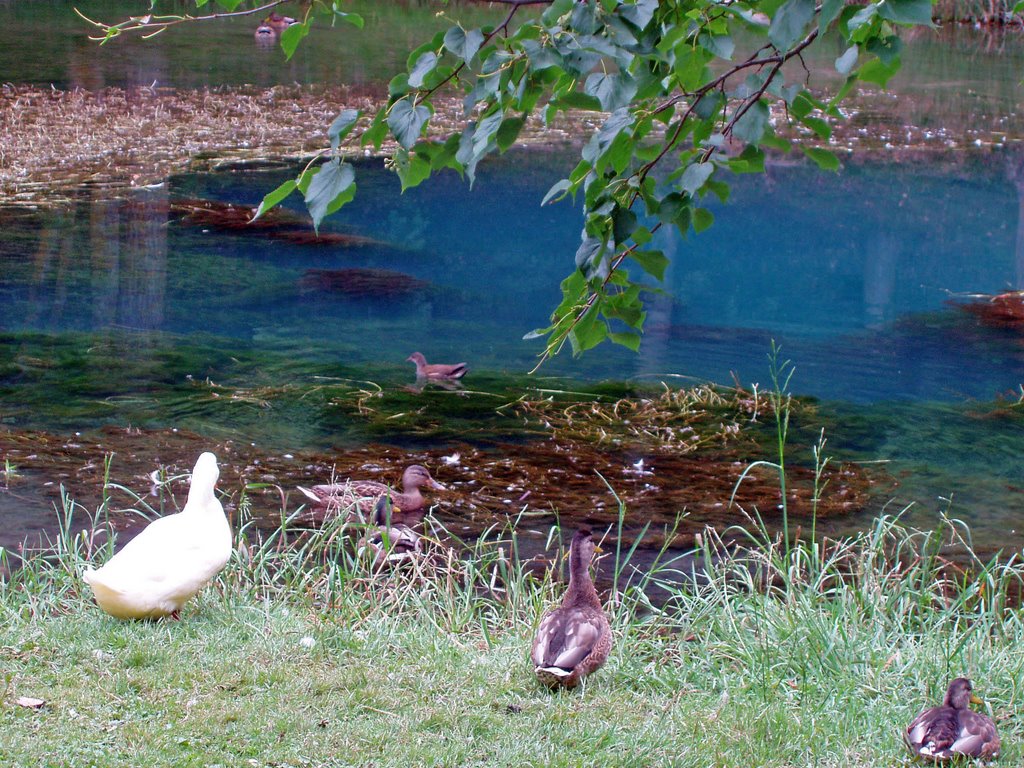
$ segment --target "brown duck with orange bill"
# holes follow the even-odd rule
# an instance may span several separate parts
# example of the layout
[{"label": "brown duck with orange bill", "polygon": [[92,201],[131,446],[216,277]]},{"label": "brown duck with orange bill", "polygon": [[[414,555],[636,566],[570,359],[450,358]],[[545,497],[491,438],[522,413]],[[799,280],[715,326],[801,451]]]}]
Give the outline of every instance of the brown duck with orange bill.
[{"label": "brown duck with orange bill", "polygon": [[282,31],[293,24],[297,23],[295,19],[273,12],[263,20],[254,32],[256,39],[265,39],[278,37]]},{"label": "brown duck with orange bill", "polygon": [[387,485],[378,481],[350,479],[341,483],[315,485],[310,488],[297,487],[310,501],[307,515],[301,520],[319,523],[343,510],[353,509],[353,518],[360,517],[364,520],[373,520],[376,515],[375,509],[379,500],[385,497],[390,497],[395,515],[407,519],[418,514],[420,518],[428,502],[421,492],[423,487],[445,491],[445,486],[433,479],[428,470],[420,465],[411,465],[404,472],[402,478],[402,492],[397,492]]},{"label": "brown duck with orange bill", "polygon": [[999,756],[1000,740],[993,720],[987,716],[973,711],[969,707],[969,703],[983,703],[974,693],[970,679],[960,677],[950,683],[941,706],[929,708],[915,718],[904,733],[905,740],[915,755],[940,764],[963,758],[978,758],[989,760]]},{"label": "brown duck with orange bill", "polygon": [[465,362],[454,364],[429,364],[420,352],[414,352],[406,360],[415,363],[417,378],[438,379],[459,379],[465,375],[468,370],[468,366]]}]

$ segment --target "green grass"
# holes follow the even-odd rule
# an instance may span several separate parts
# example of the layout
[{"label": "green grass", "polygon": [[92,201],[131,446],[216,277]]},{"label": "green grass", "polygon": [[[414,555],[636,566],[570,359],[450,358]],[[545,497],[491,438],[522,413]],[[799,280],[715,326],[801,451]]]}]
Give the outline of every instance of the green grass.
[{"label": "green grass", "polygon": [[[1024,569],[1017,562],[972,561],[964,527],[952,521],[942,533],[920,533],[885,517],[858,538],[840,543],[804,542],[784,548],[752,520],[733,555],[721,555],[699,585],[679,575],[667,559],[646,575],[631,571],[628,553],[606,541],[608,560],[621,562],[617,594],[609,602],[616,642],[609,663],[577,691],[552,693],[536,684],[528,660],[529,643],[540,614],[561,592],[550,577],[529,577],[513,564],[517,541],[512,527],[459,550],[434,546],[435,557],[403,572],[366,574],[341,526],[287,542],[281,530],[260,538],[247,526],[238,535],[249,543],[209,588],[185,608],[181,621],[119,622],[98,611],[77,574],[84,559],[107,556],[100,537],[63,535],[0,583],[0,764],[18,766],[341,766],[476,765],[881,766],[907,763],[900,731],[921,708],[938,701],[949,678],[967,673],[1001,722],[1006,766],[1021,763],[1020,727],[1012,715],[1024,705],[1021,619],[1004,599],[1024,582]],[[953,569],[941,555],[953,547],[966,558],[967,569]],[[707,556],[723,552],[723,539],[710,530],[704,544]],[[15,704],[20,695],[47,701],[38,711]],[[75,510],[67,499],[64,520]]]}]

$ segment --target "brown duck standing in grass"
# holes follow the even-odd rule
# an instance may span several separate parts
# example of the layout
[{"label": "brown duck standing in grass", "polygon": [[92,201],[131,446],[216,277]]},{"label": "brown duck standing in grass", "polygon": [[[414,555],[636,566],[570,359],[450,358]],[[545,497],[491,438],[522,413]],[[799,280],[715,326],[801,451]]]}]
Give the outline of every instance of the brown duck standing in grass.
[{"label": "brown duck standing in grass", "polygon": [[401,513],[403,520],[422,512],[427,505],[427,500],[421,493],[421,488],[425,487],[445,491],[445,486],[433,479],[428,470],[420,465],[411,465],[404,472],[402,478],[402,492],[396,492],[384,483],[368,480],[349,480],[342,483],[315,485],[310,488],[297,487],[311,501],[306,519],[319,523],[342,510],[355,506],[358,517],[371,520],[377,515],[375,509],[380,498],[390,497],[395,515]]},{"label": "brown duck standing in grass", "polygon": [[468,370],[468,366],[465,362],[454,364],[429,364],[420,352],[414,352],[406,360],[415,363],[417,379],[443,379],[452,380],[462,378]]},{"label": "brown duck standing in grass", "polygon": [[594,553],[598,551],[589,528],[579,528],[570,543],[569,584],[560,607],[546,614],[539,625],[533,644],[531,656],[538,679],[547,686],[573,688],[584,677],[602,666],[608,657],[612,642],[610,627],[599,599],[589,570]]},{"label": "brown duck standing in grass", "polygon": [[953,680],[949,686],[941,706],[930,708],[918,715],[906,730],[904,736],[908,745],[915,754],[933,762],[942,763],[965,757],[989,760],[998,757],[1000,742],[994,722],[988,716],[972,711],[969,707],[970,703],[982,703],[980,698],[973,694],[972,682],[962,677]]}]

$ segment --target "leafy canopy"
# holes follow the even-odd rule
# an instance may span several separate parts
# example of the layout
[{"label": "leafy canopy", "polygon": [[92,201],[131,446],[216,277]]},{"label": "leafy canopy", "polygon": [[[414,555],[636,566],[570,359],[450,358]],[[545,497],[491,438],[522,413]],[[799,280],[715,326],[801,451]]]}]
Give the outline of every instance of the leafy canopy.
[{"label": "leafy canopy", "polygon": [[[407,190],[444,168],[453,168],[473,182],[477,166],[487,155],[509,149],[532,114],[551,125],[563,111],[582,110],[601,114],[600,123],[583,145],[578,164],[546,193],[542,205],[569,197],[582,200],[583,224],[573,271],[561,282],[562,298],[548,325],[525,335],[547,339],[542,361],[569,344],[576,355],[606,340],[637,350],[644,323],[645,275],[662,281],[669,260],[653,245],[655,232],[667,225],[684,234],[706,230],[714,220],[702,201],[710,194],[727,201],[730,189],[723,173],[762,172],[766,149],[788,152],[794,143],[821,169],[838,169],[839,159],[815,143],[828,140],[839,103],[859,79],[884,86],[900,66],[899,25],[931,25],[932,0],[881,0],[848,6],[844,0],[546,0],[491,0],[509,8],[504,20],[495,26],[468,29],[457,23],[409,53],[406,70],[390,80],[388,103],[372,116],[345,109],[329,128],[330,155],[266,196],[257,216],[297,190],[304,196],[315,226],[355,196],[355,170],[345,159],[345,139],[358,127],[359,145],[380,148],[390,134],[397,146],[389,163]],[[845,83],[825,101],[808,90],[800,56],[826,34],[842,39],[845,50],[834,62]],[[328,17],[363,26],[359,16],[342,11],[342,0],[316,0],[307,7],[306,17],[283,32],[281,43],[289,57],[318,17]],[[442,139],[429,135],[436,95],[462,93],[465,123],[461,131]],[[134,22],[105,28],[107,39],[131,28],[153,28],[152,19],[180,19],[185,17],[135,17]],[[802,125],[812,138],[783,139],[775,127]],[[241,12],[245,0],[215,0],[230,13],[264,11],[268,6]]]}]

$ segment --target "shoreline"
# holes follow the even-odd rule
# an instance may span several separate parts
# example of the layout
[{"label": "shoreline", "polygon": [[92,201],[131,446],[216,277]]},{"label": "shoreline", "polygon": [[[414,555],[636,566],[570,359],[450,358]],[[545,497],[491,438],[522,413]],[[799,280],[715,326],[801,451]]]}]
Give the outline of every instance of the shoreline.
[{"label": "shoreline", "polygon": [[[51,205],[66,202],[74,189],[85,186],[108,189],[112,198],[134,189],[161,184],[174,174],[210,170],[246,162],[303,162],[328,149],[326,127],[343,108],[355,108],[370,116],[383,100],[345,86],[228,87],[194,90],[167,88],[108,88],[98,91],[46,89],[8,84],[0,87],[0,129],[7,138],[7,147],[0,155],[0,205]],[[831,139],[813,144],[866,161],[877,159],[901,162],[932,159],[936,153],[1003,147],[1021,142],[1024,136],[969,125],[924,129],[903,123],[892,111],[898,106],[892,94],[861,92],[844,105],[848,120],[835,122]],[[600,115],[588,112],[560,115],[557,125],[545,127],[537,113],[531,116],[515,144],[516,148],[569,146],[592,130]],[[461,98],[447,97],[436,99],[437,113],[431,121],[433,136],[449,135],[461,123]],[[384,143],[380,152],[353,146],[348,151],[360,157],[384,156],[394,149],[394,143]],[[811,162],[791,152],[789,156],[776,155],[778,163]],[[791,132],[789,138],[807,138]]]}]

